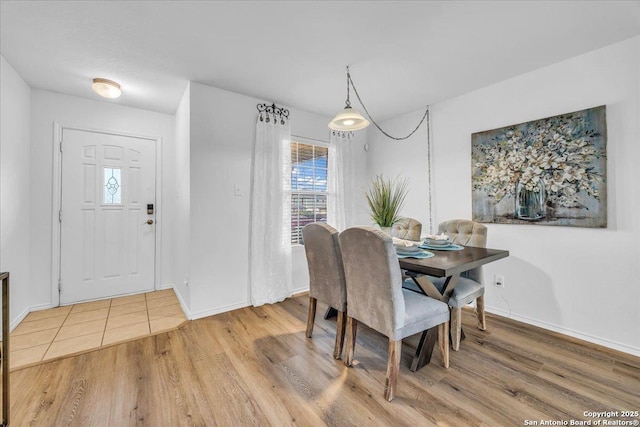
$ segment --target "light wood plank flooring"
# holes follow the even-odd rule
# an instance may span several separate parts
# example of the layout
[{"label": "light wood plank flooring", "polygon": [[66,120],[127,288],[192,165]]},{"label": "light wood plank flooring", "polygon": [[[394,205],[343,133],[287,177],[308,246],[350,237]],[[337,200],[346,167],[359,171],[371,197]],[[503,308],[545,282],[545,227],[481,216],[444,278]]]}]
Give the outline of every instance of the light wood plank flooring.
[{"label": "light wood plank flooring", "polygon": [[12,372],[12,426],[278,426],[291,425],[314,426],[330,425],[375,426],[523,426],[525,421],[585,419],[583,411],[640,410],[640,359],[489,314],[487,332],[477,331],[472,313],[463,309],[463,326],[467,336],[459,352],[451,352],[451,369],[441,368],[437,349],[432,363],[414,374],[407,369],[418,338],[413,336],[404,343],[396,399],[388,403],[383,398],[387,345],[386,338],[363,326],[358,331],[354,367],[348,368],[332,358],[335,321],[320,318],[325,306],[319,304],[313,339],[304,338],[308,296],[302,295],[274,305],[238,310],[190,322],[176,330]]},{"label": "light wood plank flooring", "polygon": [[12,370],[46,361],[145,336],[177,328],[187,321],[173,289],[158,291],[65,306],[29,313],[11,333],[11,343],[10,366]]}]

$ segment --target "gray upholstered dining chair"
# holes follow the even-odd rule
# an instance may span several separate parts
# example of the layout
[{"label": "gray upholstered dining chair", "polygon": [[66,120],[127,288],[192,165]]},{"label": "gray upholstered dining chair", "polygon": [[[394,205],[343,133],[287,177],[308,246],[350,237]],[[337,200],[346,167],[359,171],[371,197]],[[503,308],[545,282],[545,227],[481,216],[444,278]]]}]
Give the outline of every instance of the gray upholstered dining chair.
[{"label": "gray upholstered dining chair", "polygon": [[421,237],[422,223],[415,219],[411,218],[402,217],[395,223],[394,223],[391,229],[391,235],[398,238],[402,239],[415,241],[419,241]]},{"label": "gray upholstered dining chair", "polygon": [[434,327],[438,326],[438,338],[445,368],[449,366],[449,309],[446,303],[402,288],[402,277],[397,255],[390,236],[372,227],[361,226],[350,228],[340,233],[340,239],[347,291],[347,346],[345,354],[345,364],[350,367],[353,362],[356,336],[357,322],[361,322],[388,337],[389,345],[384,397],[389,401],[394,399],[401,356],[402,339]]},{"label": "gray upholstered dining chair", "polygon": [[345,315],[347,307],[345,279],[341,255],[338,231],[326,224],[320,223],[307,224],[303,229],[302,234],[308,266],[310,283],[309,300],[309,307],[306,332],[306,337],[311,338],[314,326],[317,300],[327,304],[338,311],[337,320],[337,326],[333,357],[337,360],[341,358],[343,348],[346,322]]},{"label": "gray upholstered dining chair", "polygon": [[[451,308],[451,340],[452,350],[458,351],[461,339],[461,308],[476,300],[476,313],[478,321],[478,327],[481,331],[486,329],[486,320],[484,308],[484,290],[482,267],[478,267],[461,274],[454,287],[453,292],[447,302]],[[445,233],[452,239],[453,243],[465,246],[486,247],[487,233],[487,227],[471,220],[455,219],[439,223],[438,233]],[[446,278],[429,277],[433,284],[442,292]],[[406,279],[403,287],[418,290],[412,279]]]},{"label": "gray upholstered dining chair", "polygon": [[[415,241],[420,241],[421,239],[422,223],[417,220],[413,218],[404,217],[400,217],[393,225],[391,228],[391,236],[401,239]],[[406,276],[403,272],[403,280],[407,279],[410,276]]]}]

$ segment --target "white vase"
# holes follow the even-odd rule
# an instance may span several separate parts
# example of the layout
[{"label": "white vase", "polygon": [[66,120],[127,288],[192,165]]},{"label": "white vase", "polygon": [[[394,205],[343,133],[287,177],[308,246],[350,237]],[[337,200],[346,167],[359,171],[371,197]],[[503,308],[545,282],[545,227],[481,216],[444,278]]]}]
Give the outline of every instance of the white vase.
[{"label": "white vase", "polygon": [[379,227],[381,231],[389,235],[390,236],[392,236],[392,227]]}]

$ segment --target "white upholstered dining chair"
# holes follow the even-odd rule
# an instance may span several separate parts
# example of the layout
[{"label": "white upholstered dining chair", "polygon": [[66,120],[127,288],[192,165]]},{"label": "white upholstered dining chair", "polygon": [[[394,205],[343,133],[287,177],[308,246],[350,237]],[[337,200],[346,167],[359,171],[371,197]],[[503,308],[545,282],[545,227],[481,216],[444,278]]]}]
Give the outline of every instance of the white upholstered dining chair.
[{"label": "white upholstered dining chair", "polygon": [[318,300],[337,310],[337,325],[333,356],[336,360],[341,358],[343,348],[346,324],[345,315],[347,308],[345,278],[342,261],[338,231],[326,224],[320,223],[313,223],[305,226],[302,231],[303,240],[308,266],[310,284],[309,299],[309,307],[306,332],[306,337],[311,338],[315,321],[316,305]]},{"label": "white upholstered dining chair", "polygon": [[384,396],[390,402],[395,396],[403,338],[438,326],[438,338],[445,368],[449,366],[449,309],[446,303],[412,291],[402,289],[402,277],[397,255],[390,236],[372,227],[361,226],[350,228],[340,233],[340,243],[343,261],[347,291],[347,347],[345,353],[345,364],[350,367],[353,362],[356,337],[357,322],[361,322],[388,337],[389,345]]},{"label": "white upholstered dining chair", "polygon": [[415,219],[411,218],[402,217],[395,223],[394,223],[391,229],[391,235],[398,238],[402,239],[415,241],[419,241],[421,237],[422,227],[422,223]]},{"label": "white upholstered dining chair", "polygon": [[[476,300],[476,312],[479,330],[486,330],[486,318],[484,308],[484,289],[482,267],[477,267],[461,274],[455,285],[452,293],[447,302],[451,308],[451,345],[453,350],[457,351],[460,345],[461,337],[461,308]],[[452,240],[454,244],[477,247],[486,247],[487,233],[487,227],[471,220],[455,219],[439,223],[438,233],[446,233]],[[441,293],[444,286],[446,278],[428,277]],[[418,291],[417,285],[410,279],[405,279],[404,287]]]}]

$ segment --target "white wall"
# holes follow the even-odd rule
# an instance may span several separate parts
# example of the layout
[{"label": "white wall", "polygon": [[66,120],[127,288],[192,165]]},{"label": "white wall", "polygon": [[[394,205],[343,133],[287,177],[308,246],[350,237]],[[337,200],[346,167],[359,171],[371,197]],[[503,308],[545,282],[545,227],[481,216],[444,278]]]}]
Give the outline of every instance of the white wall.
[{"label": "white wall", "polygon": [[31,89],[4,58],[0,54],[0,227],[0,271],[10,271],[10,318],[12,328],[28,313],[29,301],[30,270],[29,247],[30,226],[28,216],[31,206],[29,197],[30,191],[30,182],[29,178],[30,168],[29,156],[30,138],[30,115]]},{"label": "white wall", "polygon": [[[25,126],[27,144],[22,145],[24,170],[23,212],[28,204],[42,207],[21,216],[26,226],[22,230],[33,230],[22,242],[26,261],[31,257],[29,289],[24,288],[23,316],[30,309],[46,308],[57,302],[51,301],[52,279],[52,249],[51,207],[54,194],[53,182],[54,124],[111,131],[162,138],[162,231],[161,286],[174,285],[180,299],[191,317],[199,317],[248,305],[248,243],[251,160],[255,135],[256,105],[261,100],[195,83],[187,88],[174,117],[147,111],[40,90],[33,90],[27,100]],[[328,118],[290,108],[293,135],[325,141],[329,139]],[[303,246],[293,249],[293,283],[297,291],[308,290],[308,275]],[[361,133],[354,142],[358,147],[358,182],[364,182],[366,159],[363,148],[367,133]],[[241,196],[233,196],[234,184],[240,186]]]},{"label": "white wall", "polygon": [[[191,134],[190,157],[191,161],[190,178],[190,260],[189,281],[191,317],[196,318],[249,305],[248,280],[248,269],[251,168],[257,114],[256,105],[265,101],[192,82],[190,96]],[[293,135],[326,141],[330,140],[327,126],[330,118],[289,108]],[[293,286],[299,291],[308,289],[307,267],[303,247],[293,249]],[[234,184],[240,187],[241,196],[234,196]],[[364,171],[366,159],[363,155],[358,161]],[[361,139],[356,143],[363,145],[365,141]]]},{"label": "white wall", "polygon": [[[636,166],[640,155],[638,121],[639,113],[640,37],[624,41],[432,106],[434,197],[434,225],[449,218],[471,218],[471,133],[607,104],[607,137],[608,229],[596,229],[526,225],[508,225],[488,224],[488,246],[510,250],[510,257],[485,267],[487,310],[640,356],[640,290],[637,269],[640,264],[640,190],[640,169]],[[383,155],[392,161],[384,168],[389,171],[404,170],[416,171],[424,166],[423,159],[412,160],[409,156],[391,156],[389,151],[379,150],[371,165],[384,164]],[[492,284],[494,274],[505,274],[506,286],[501,295]],[[412,185],[411,192],[422,192],[417,179]]]},{"label": "white wall", "polygon": [[33,90],[31,98],[31,151],[30,155],[31,167],[30,181],[31,185],[31,206],[39,207],[30,211],[30,222],[31,226],[30,241],[31,270],[30,303],[32,307],[44,308],[52,304],[51,298],[52,284],[52,232],[53,162],[53,141],[54,121],[60,125],[117,132],[162,138],[162,202],[162,244],[161,273],[160,282],[163,287],[173,285],[173,241],[172,224],[174,220],[174,187],[175,164],[173,160],[174,146],[174,117],[168,115],[122,106],[104,101],[92,100],[41,90]]},{"label": "white wall", "polygon": [[[428,167],[429,163],[428,140],[427,136],[428,128],[426,120],[410,138],[400,141],[390,139],[376,129],[370,129],[369,134],[369,161],[368,166],[369,180],[382,173],[385,178],[404,178],[408,180],[410,190],[407,195],[401,214],[403,216],[417,219],[423,224],[422,235],[428,234],[430,230],[429,181]],[[420,122],[425,113],[423,109],[384,122],[380,124],[384,131],[395,137],[403,137],[409,134]],[[371,223],[371,219],[367,223]]]},{"label": "white wall", "polygon": [[173,177],[175,184],[173,203],[175,207],[175,220],[172,224],[174,247],[173,267],[175,283],[175,290],[185,309],[190,311],[190,294],[188,285],[189,275],[189,248],[190,212],[190,101],[190,84],[186,89],[177,109],[175,119],[175,132],[174,167],[176,172]]}]

